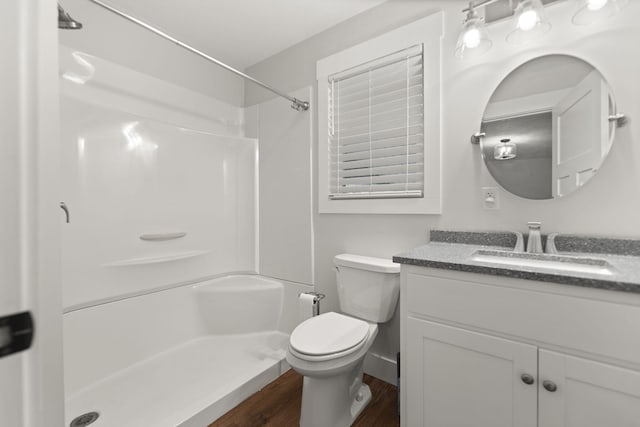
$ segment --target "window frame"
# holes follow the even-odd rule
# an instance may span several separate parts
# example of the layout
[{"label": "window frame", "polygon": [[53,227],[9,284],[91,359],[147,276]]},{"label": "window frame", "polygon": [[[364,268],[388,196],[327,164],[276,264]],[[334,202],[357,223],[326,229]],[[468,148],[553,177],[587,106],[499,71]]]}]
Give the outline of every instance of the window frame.
[{"label": "window frame", "polygon": [[[443,28],[443,13],[439,12],[317,61],[316,73],[318,88],[318,208],[320,213],[421,214],[441,214],[441,44]],[[328,128],[329,114],[328,110],[329,92],[327,85],[329,76],[402,50],[417,44],[423,45],[424,153],[424,192],[422,198],[363,198],[355,199],[329,198],[329,178],[330,168]]]}]

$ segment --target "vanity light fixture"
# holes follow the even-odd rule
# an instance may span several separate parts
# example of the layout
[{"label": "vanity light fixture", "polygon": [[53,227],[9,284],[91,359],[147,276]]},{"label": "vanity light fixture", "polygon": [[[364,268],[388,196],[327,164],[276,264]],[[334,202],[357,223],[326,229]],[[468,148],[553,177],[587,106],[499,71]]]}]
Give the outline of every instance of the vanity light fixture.
[{"label": "vanity light fixture", "polygon": [[[545,5],[561,0],[546,0],[544,5],[542,0],[482,0],[474,2],[470,2],[468,7],[461,11],[466,14],[456,45],[456,55],[460,58],[466,58],[479,55],[489,50],[493,46],[486,27],[485,17],[490,23],[503,18],[512,17],[514,24],[514,28],[506,37],[507,42],[515,44],[521,44],[535,39],[551,29],[551,25],[545,15]],[[629,0],[573,0],[578,5],[572,19],[573,24],[586,25],[599,22],[616,14],[628,4]],[[499,11],[496,16],[495,9],[488,14],[488,9],[497,6]],[[482,8],[484,17],[477,12]]]},{"label": "vanity light fixture", "polygon": [[551,25],[546,18],[543,3],[539,0],[521,0],[516,8],[514,17],[515,21],[515,27],[513,31],[507,35],[506,42],[517,44],[525,43],[547,32],[551,29]]},{"label": "vanity light fixture", "polygon": [[467,10],[467,14],[461,30],[459,34],[456,46],[456,55],[460,58],[468,58],[472,56],[478,56],[489,50],[492,46],[492,42],[488,34],[485,23],[483,18],[479,17],[471,1]]},{"label": "vanity light fixture", "polygon": [[509,138],[500,139],[500,143],[494,146],[494,159],[499,160],[508,160],[512,159],[516,157],[517,149],[516,144],[512,142]]},{"label": "vanity light fixture", "polygon": [[[544,13],[544,6],[541,0],[482,0],[474,2],[470,1],[468,7],[461,11],[466,14],[456,45],[456,56],[460,58],[466,58],[478,56],[489,50],[493,43],[489,37],[484,16],[478,15],[478,10],[482,8],[485,16],[490,16],[490,22],[512,16],[515,22],[515,28],[507,37],[507,41],[513,43],[523,43],[549,31],[551,25],[547,20]],[[490,14],[486,15],[488,8],[494,8]],[[607,0],[587,0],[593,2],[598,1],[602,2]],[[496,17],[495,7],[500,11]],[[560,0],[550,0],[547,2],[552,2]]]},{"label": "vanity light fixture", "polygon": [[578,7],[572,19],[572,23],[579,25],[587,25],[599,22],[608,18],[616,14],[623,7],[628,3],[628,0],[577,0]]}]

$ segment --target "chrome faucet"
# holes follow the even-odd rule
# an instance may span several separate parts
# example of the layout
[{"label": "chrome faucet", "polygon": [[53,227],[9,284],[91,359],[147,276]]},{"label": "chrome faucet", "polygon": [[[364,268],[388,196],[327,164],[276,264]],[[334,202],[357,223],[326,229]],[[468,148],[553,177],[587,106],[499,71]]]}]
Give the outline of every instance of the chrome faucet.
[{"label": "chrome faucet", "polygon": [[540,230],[541,226],[541,222],[528,222],[528,226],[529,230],[527,242],[527,252],[532,253],[543,253],[542,247],[541,234]]}]

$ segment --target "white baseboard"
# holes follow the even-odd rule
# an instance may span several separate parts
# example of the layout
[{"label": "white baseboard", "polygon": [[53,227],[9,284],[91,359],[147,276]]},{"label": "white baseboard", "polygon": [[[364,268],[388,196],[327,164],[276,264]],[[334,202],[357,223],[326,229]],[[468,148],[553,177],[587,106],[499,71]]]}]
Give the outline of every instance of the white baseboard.
[{"label": "white baseboard", "polygon": [[369,352],[366,356],[364,362],[364,372],[386,382],[397,386],[397,364],[396,360],[375,353]]}]

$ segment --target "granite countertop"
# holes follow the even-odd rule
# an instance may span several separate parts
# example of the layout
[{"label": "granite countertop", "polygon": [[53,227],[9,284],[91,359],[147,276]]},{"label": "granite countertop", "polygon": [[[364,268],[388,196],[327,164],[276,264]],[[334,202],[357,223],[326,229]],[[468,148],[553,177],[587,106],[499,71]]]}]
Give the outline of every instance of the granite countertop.
[{"label": "granite countertop", "polygon": [[[585,264],[596,264],[601,262],[610,268],[611,274],[606,275],[582,272],[572,272],[547,268],[517,265],[517,257],[523,257],[523,253],[513,251],[519,233],[499,232],[468,232],[432,230],[430,243],[393,257],[394,262],[433,268],[509,277],[585,287],[640,293],[640,240],[593,238],[595,237],[554,235],[557,254],[540,254],[535,256],[541,259],[563,262],[576,259]],[[496,252],[514,260],[514,266],[474,260],[474,254],[495,254]]]}]

